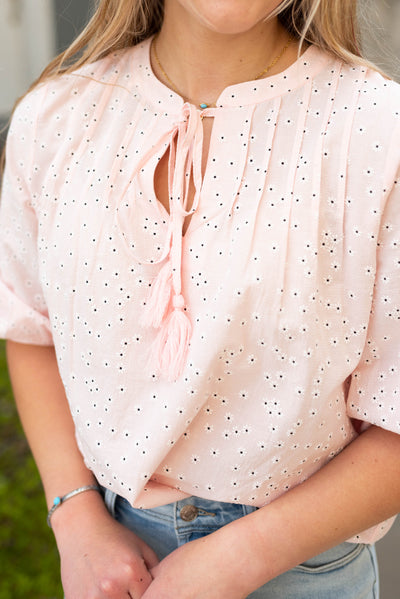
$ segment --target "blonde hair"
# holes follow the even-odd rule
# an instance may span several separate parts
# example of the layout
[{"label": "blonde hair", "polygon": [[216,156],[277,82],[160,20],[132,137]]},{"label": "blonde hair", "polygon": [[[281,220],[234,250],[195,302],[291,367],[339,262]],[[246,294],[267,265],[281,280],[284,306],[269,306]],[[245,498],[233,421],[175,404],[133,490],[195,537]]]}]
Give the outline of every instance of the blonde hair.
[{"label": "blonde hair", "polygon": [[[137,44],[160,30],[163,20],[164,0],[96,0],[95,11],[86,27],[67,49],[52,60],[39,77],[31,86],[28,91],[48,78],[67,72],[71,72],[83,65],[98,60],[114,51]],[[271,16],[277,16],[285,27],[300,41],[300,47],[304,42],[313,44],[335,55],[347,63],[374,66],[362,57],[360,46],[360,33],[357,10],[357,0],[283,0]],[[4,153],[0,165],[0,173],[4,162]]]},{"label": "blonde hair", "polygon": [[[50,63],[32,87],[49,77],[65,72],[69,72],[87,63],[93,62],[114,51],[137,44],[160,30],[163,20],[164,0],[96,0],[96,8],[92,17],[86,27],[70,46]],[[334,54],[347,63],[368,63],[362,57],[360,47],[360,35],[357,11],[357,0],[283,0],[272,16],[277,15],[286,28],[303,43],[308,42]]]}]

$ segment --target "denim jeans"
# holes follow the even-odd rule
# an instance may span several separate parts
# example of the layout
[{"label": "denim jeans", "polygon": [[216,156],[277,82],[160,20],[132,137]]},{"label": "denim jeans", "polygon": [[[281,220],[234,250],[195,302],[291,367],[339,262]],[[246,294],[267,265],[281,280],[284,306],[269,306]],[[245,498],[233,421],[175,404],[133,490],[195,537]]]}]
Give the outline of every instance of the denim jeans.
[{"label": "denim jeans", "polygon": [[[344,543],[319,555],[275,578],[251,594],[248,599],[379,599],[378,573],[375,550],[371,545]],[[151,509],[140,510],[134,508],[123,498],[107,490],[105,494],[106,505],[115,519],[133,531],[151,547],[161,559],[181,545],[209,534],[232,521],[254,511],[255,507],[206,500],[196,497],[190,497],[174,503]]]}]

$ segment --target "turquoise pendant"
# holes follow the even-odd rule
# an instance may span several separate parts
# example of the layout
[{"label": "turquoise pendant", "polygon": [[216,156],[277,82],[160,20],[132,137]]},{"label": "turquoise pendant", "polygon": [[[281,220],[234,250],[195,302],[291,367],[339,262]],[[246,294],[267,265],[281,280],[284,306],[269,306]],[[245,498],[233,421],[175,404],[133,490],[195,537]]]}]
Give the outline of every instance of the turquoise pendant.
[{"label": "turquoise pendant", "polygon": [[205,109],[209,107],[208,106],[206,103],[202,103],[199,105],[201,109]]}]

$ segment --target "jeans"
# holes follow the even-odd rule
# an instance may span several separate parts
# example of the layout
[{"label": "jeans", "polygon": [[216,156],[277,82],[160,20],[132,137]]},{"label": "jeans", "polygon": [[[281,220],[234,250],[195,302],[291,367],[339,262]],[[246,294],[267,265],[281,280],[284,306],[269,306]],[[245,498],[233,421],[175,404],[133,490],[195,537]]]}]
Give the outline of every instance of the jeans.
[{"label": "jeans", "polygon": [[[378,570],[374,546],[346,542],[303,563],[268,582],[250,595],[248,599],[379,599]],[[133,508],[125,499],[106,489],[105,501],[109,510],[116,520],[133,531],[151,547],[161,559],[181,545],[209,534],[232,521],[254,511],[255,507],[206,500],[196,497],[190,497],[174,503],[151,509],[142,510]]]}]

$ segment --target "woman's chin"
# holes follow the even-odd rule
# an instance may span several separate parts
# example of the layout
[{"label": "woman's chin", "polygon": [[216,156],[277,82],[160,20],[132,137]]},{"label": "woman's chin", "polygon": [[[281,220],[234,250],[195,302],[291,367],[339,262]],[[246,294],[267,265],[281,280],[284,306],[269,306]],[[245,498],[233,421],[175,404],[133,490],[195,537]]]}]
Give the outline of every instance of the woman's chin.
[{"label": "woman's chin", "polygon": [[224,35],[240,35],[251,31],[265,21],[268,17],[281,2],[278,0],[254,0],[250,2],[239,0],[222,0],[217,2],[213,2],[202,0],[179,0],[179,4],[190,13],[194,16],[196,20],[212,32]]}]

